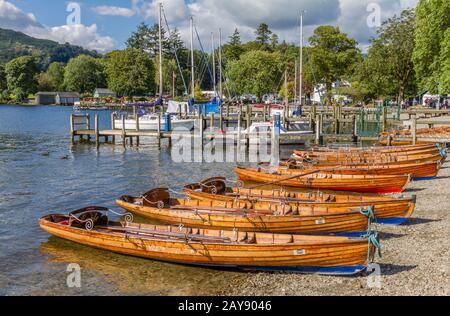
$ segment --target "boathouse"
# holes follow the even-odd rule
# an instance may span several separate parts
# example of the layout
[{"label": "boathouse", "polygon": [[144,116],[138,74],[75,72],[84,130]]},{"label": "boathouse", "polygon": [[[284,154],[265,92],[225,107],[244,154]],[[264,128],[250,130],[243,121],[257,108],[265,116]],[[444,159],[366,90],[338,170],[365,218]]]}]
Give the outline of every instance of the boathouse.
[{"label": "boathouse", "polygon": [[64,105],[73,106],[76,102],[80,102],[80,97],[79,93],[75,92],[56,92],[55,103],[57,105]]},{"label": "boathouse", "polygon": [[94,97],[97,98],[108,97],[112,97],[114,98],[118,95],[112,91],[108,89],[102,88],[96,88],[93,94]]},{"label": "boathouse", "polygon": [[35,97],[35,104],[42,105],[52,105],[56,103],[56,92],[38,92]]}]

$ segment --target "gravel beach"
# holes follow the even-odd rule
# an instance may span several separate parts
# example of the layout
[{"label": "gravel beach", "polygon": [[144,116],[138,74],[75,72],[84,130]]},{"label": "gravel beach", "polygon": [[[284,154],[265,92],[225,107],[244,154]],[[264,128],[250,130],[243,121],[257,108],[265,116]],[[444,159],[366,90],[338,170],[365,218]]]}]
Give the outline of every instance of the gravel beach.
[{"label": "gravel beach", "polygon": [[414,182],[409,185],[406,194],[416,194],[418,198],[415,213],[408,224],[400,226],[391,226],[377,225],[382,244],[383,258],[377,257],[375,263],[379,264],[381,272],[381,278],[377,279],[372,276],[365,275],[354,277],[344,277],[309,275],[266,273],[255,273],[230,279],[228,290],[223,291],[222,295],[236,295],[259,296],[271,295],[278,296],[337,295],[412,295],[416,296],[427,295],[450,295],[449,263],[450,247],[450,162],[447,162],[439,174],[439,178],[431,181],[424,181]]}]

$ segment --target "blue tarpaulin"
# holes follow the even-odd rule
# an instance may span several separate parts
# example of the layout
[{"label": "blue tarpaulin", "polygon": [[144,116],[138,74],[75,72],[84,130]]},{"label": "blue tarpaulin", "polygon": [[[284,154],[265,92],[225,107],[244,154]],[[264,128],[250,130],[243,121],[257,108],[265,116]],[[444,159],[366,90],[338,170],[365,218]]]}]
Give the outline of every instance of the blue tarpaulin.
[{"label": "blue tarpaulin", "polygon": [[199,108],[201,113],[206,115],[212,113],[220,113],[220,107],[222,104],[222,100],[220,99],[218,100],[215,96],[211,101],[211,102],[204,104],[196,104],[195,103],[194,108],[197,112]]}]

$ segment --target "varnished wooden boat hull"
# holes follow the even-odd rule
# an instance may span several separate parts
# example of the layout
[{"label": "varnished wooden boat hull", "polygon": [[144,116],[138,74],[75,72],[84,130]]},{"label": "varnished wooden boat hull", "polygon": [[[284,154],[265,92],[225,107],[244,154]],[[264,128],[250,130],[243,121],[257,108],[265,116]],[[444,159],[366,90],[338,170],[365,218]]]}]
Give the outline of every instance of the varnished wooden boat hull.
[{"label": "varnished wooden boat hull", "polygon": [[[226,238],[230,242],[206,241],[192,241],[183,238],[173,239],[152,236],[146,233],[140,234],[133,232],[115,231],[115,229],[94,229],[90,231],[60,224],[51,221],[52,215],[39,219],[40,227],[48,233],[61,238],[85,245],[122,254],[157,260],[184,264],[217,267],[274,270],[301,272],[315,272],[327,274],[352,274],[360,272],[367,267],[369,259],[369,248],[374,254],[375,248],[369,243],[367,238],[353,238],[326,236],[306,236],[278,235],[251,233],[195,230],[186,228],[179,229],[152,225],[132,224],[121,226],[120,229],[148,230],[162,232],[173,231],[182,234],[188,234],[213,238]],[[250,238],[253,242],[248,242]]]},{"label": "varnished wooden boat hull", "polygon": [[252,169],[236,168],[236,172],[240,180],[245,181],[250,181],[262,183],[269,183],[277,182],[277,185],[284,186],[306,188],[310,188],[322,190],[345,191],[368,193],[396,193],[403,192],[410,180],[410,176],[373,176],[331,175],[333,174],[325,175],[317,174],[310,176],[301,177],[293,179],[287,179],[293,176],[291,173],[285,174],[271,174],[260,172],[256,169]]},{"label": "varnished wooden boat hull", "polygon": [[420,158],[416,158],[407,160],[398,159],[394,157],[392,158],[379,158],[375,159],[369,158],[360,158],[340,159],[339,161],[333,160],[328,161],[324,159],[319,160],[313,159],[314,163],[305,162],[302,158],[295,155],[295,154],[291,157],[295,160],[302,161],[302,165],[303,164],[308,167],[333,167],[338,165],[341,166],[365,165],[374,166],[398,166],[408,164],[413,164],[438,163],[438,162],[442,164],[445,160],[441,154],[420,156]]},{"label": "varnished wooden boat hull", "polygon": [[358,147],[333,148],[323,147],[314,147],[310,150],[300,151],[298,152],[306,152],[329,153],[334,153],[338,152],[345,153],[375,153],[394,154],[403,154],[413,152],[429,150],[434,150],[437,148],[437,144],[433,143],[429,143],[427,144],[408,145],[400,146],[384,146]]},{"label": "varnished wooden boat hull", "polygon": [[384,196],[375,197],[363,196],[359,198],[355,196],[342,196],[330,201],[318,199],[305,200],[306,195],[289,192],[279,192],[274,194],[275,191],[263,190],[231,189],[236,193],[227,195],[223,194],[216,194],[185,188],[184,191],[186,195],[192,199],[203,201],[239,201],[264,203],[271,204],[282,202],[294,206],[310,206],[316,209],[326,208],[334,212],[344,211],[360,207],[367,209],[373,205],[375,214],[379,223],[394,224],[401,224],[407,221],[414,213],[416,198],[401,198],[397,199]]},{"label": "varnished wooden boat hull", "polygon": [[[333,166],[333,171],[329,171],[331,166],[311,166],[310,168],[306,168],[305,171],[318,170],[323,170],[323,172],[328,173],[346,175],[411,175],[412,178],[416,180],[432,179],[437,177],[442,163],[440,162],[417,163],[410,164],[370,165],[337,165]],[[299,171],[294,169],[294,173]]]},{"label": "varnished wooden boat hull", "polygon": [[317,151],[312,151],[304,150],[306,151],[295,150],[294,154],[299,157],[306,156],[313,159],[316,158],[326,160],[340,160],[360,158],[364,158],[368,159],[373,158],[396,158],[399,160],[410,160],[422,157],[433,155],[441,154],[440,150],[436,146],[430,149],[413,151],[397,152],[386,152],[388,153],[373,151]]},{"label": "varnished wooden boat hull", "polygon": [[212,210],[206,207],[199,206],[197,209],[187,209],[161,208],[138,205],[121,200],[117,200],[116,204],[120,207],[128,211],[146,218],[160,222],[175,225],[184,225],[188,227],[227,230],[235,230],[249,232],[292,233],[331,233],[354,232],[363,232],[368,230],[368,218],[359,212],[359,208],[351,211],[345,209],[338,212],[331,212],[327,214],[323,212],[317,212],[319,215],[312,214],[308,215],[285,215],[247,214],[242,210],[233,212],[232,210],[226,213]]}]

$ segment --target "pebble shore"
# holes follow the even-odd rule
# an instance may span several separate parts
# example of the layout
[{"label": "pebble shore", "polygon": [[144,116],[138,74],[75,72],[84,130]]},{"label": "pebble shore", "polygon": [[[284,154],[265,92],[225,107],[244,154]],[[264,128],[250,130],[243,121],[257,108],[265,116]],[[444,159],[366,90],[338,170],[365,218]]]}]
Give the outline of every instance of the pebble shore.
[{"label": "pebble shore", "polygon": [[400,226],[393,226],[377,225],[382,244],[383,258],[376,257],[375,262],[380,266],[381,278],[377,279],[367,273],[360,276],[349,277],[269,273],[250,273],[244,277],[230,278],[230,286],[220,294],[224,295],[267,296],[305,296],[328,295],[375,295],[400,296],[407,295],[420,296],[424,295],[441,296],[450,294],[449,260],[450,256],[450,161],[442,167],[438,178],[434,180],[413,182],[409,185],[405,194],[417,194],[416,210],[408,224]]}]

